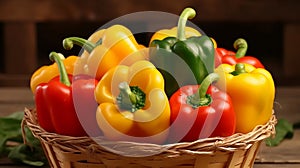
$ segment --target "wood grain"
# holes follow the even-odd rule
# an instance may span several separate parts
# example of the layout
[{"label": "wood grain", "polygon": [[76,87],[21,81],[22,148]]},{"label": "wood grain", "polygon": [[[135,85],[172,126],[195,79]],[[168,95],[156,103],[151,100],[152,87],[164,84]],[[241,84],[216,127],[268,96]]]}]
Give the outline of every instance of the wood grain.
[{"label": "wood grain", "polygon": [[112,0],[108,1],[90,0],[85,1],[75,0],[66,0],[62,1],[56,0],[25,0],[2,0],[0,3],[0,20],[9,21],[23,20],[26,21],[38,21],[81,20],[108,20],[130,13],[140,11],[161,11],[179,14],[183,8],[189,6],[194,8],[200,13],[195,20],[226,21],[274,21],[278,22],[283,21],[299,21],[300,16],[298,12],[300,5],[300,1],[294,0],[288,0],[284,1],[280,0],[262,0],[258,1],[248,0],[225,0],[221,1],[217,0],[204,0],[200,1],[196,0],[184,1],[176,1],[176,3],[170,0],[166,1],[156,0],[147,1],[133,0],[126,1]]}]

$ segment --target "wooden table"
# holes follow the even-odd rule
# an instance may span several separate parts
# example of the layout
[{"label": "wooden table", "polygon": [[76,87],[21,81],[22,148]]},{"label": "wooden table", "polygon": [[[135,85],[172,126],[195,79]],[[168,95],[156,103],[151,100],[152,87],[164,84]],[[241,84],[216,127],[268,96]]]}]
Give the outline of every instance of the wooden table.
[{"label": "wooden table", "polygon": [[[300,168],[300,130],[296,130],[293,139],[286,140],[276,147],[267,147],[263,144],[257,158],[254,168],[271,168],[275,167],[286,168]],[[275,109],[277,118],[284,118],[294,123],[300,121],[299,109],[300,99],[300,86],[298,87],[278,87],[276,91]],[[32,94],[28,88],[0,88],[0,116],[4,116],[16,111],[22,111],[26,107],[34,107],[33,97]],[[27,166],[19,166],[15,165],[5,158],[0,158],[0,168],[14,168],[23,167],[30,168]]]}]

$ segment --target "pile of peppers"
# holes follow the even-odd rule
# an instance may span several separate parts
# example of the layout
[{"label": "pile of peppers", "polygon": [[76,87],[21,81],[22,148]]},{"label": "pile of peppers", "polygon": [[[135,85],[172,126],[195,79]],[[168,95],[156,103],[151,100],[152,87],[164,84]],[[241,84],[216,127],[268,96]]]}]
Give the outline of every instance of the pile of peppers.
[{"label": "pile of peppers", "polygon": [[40,126],[46,131],[68,136],[87,136],[96,137],[100,136],[113,141],[130,141],[160,144],[195,141],[199,139],[211,137],[224,137],[239,133],[249,133],[258,125],[264,124],[271,118],[275,93],[275,88],[272,76],[258,59],[253,56],[245,56],[248,45],[245,39],[239,38],[234,43],[235,52],[222,48],[218,48],[215,40],[191,27],[186,26],[187,20],[195,17],[196,13],[193,8],[185,8],[181,14],[176,27],[160,30],[153,34],[147,47],[138,43],[129,29],[122,25],[113,25],[105,29],[98,30],[87,39],[76,37],[68,37],[63,40],[63,46],[66,50],[70,50],[76,45],[83,48],[81,56],[70,56],[66,57],[59,53],[51,52],[49,57],[53,64],[48,66],[42,66],[31,75],[30,86],[35,98],[37,117]]}]

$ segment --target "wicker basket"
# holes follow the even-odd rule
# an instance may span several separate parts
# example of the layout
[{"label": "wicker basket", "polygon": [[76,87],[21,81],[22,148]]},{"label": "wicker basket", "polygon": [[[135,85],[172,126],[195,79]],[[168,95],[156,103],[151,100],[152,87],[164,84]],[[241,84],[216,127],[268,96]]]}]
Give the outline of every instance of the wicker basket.
[{"label": "wicker basket", "polygon": [[[252,168],[261,143],[265,139],[275,133],[275,125],[277,121],[274,114],[267,124],[258,126],[251,132],[247,134],[235,134],[229,137],[222,138],[218,137],[214,138],[208,138],[189,143],[179,143],[164,145],[127,142],[113,142],[107,141],[102,138],[76,137],[64,136],[47,132],[40,127],[36,118],[35,110],[25,109],[25,114],[23,122],[23,129],[26,124],[32,132],[34,136],[40,140],[51,167],[56,168],[102,168],[110,167],[114,168],[121,167],[125,167],[129,168],[136,167],[147,167],[174,168],[174,167],[185,168]],[[138,151],[146,150],[147,152],[152,151],[157,154],[142,157],[128,156],[121,154],[115,154],[118,152],[111,152],[98,143],[100,142],[109,145],[116,151],[125,151],[132,154]]]}]

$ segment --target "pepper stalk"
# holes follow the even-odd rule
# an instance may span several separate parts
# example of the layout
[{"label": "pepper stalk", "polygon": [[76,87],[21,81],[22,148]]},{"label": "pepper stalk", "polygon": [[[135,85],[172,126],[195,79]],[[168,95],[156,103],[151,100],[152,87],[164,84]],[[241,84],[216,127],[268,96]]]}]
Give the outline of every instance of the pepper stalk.
[{"label": "pepper stalk", "polygon": [[74,44],[79,46],[83,48],[89,53],[90,53],[94,50],[95,46],[96,48],[97,46],[102,44],[102,39],[98,40],[98,42],[96,43],[94,43],[85,39],[78,37],[68,37],[63,40],[63,45],[64,49],[69,50],[71,50],[73,48]]},{"label": "pepper stalk", "polygon": [[245,69],[245,64],[241,63],[237,63],[235,66],[235,70],[232,72],[230,73],[235,76],[236,76],[240,74],[247,73],[247,71]]},{"label": "pepper stalk", "polygon": [[71,84],[70,80],[69,79],[68,74],[64,65],[62,61],[64,58],[64,56],[62,54],[54,52],[51,52],[49,55],[49,59],[54,62],[56,62],[58,66],[60,82],[66,85],[66,86],[70,86]]},{"label": "pepper stalk", "polygon": [[210,95],[208,94],[206,94],[209,87],[212,83],[216,81],[220,78],[218,74],[216,73],[211,73],[204,79],[200,85],[200,86],[197,92],[196,93],[189,96],[188,96],[187,100],[187,104],[190,104],[193,108],[197,108],[201,106],[207,106],[211,104],[212,103],[212,99]]},{"label": "pepper stalk", "polygon": [[243,38],[238,38],[234,43],[233,45],[236,50],[237,50],[236,54],[236,58],[240,58],[245,56],[248,48],[248,44],[247,44],[246,40],[242,39]]},{"label": "pepper stalk", "polygon": [[129,86],[127,82],[121,82],[119,85],[119,87],[120,93],[116,99],[117,99],[117,103],[120,109],[127,110],[133,112],[134,112],[144,107],[145,105],[145,98],[146,96],[144,92],[137,86]]},{"label": "pepper stalk", "polygon": [[185,40],[186,39],[185,34],[185,29],[187,20],[190,19],[194,18],[196,15],[196,11],[194,9],[190,8],[185,8],[181,14],[179,18],[178,24],[177,28],[178,26],[177,33],[177,38],[181,41]]}]

